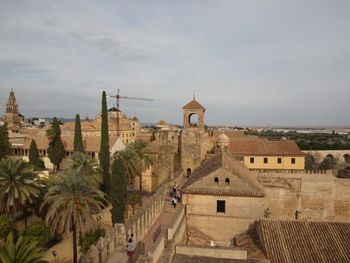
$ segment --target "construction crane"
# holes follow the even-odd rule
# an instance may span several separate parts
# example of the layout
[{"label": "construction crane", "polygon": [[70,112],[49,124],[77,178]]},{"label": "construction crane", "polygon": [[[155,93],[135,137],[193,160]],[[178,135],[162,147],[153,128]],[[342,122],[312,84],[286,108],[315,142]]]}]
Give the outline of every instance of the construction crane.
[{"label": "construction crane", "polygon": [[116,124],[117,135],[118,137],[120,136],[119,131],[119,112],[121,112],[120,109],[120,99],[140,100],[145,101],[153,101],[152,99],[136,97],[122,96],[120,96],[120,89],[117,89],[117,94],[115,95],[107,95],[107,97],[115,98],[116,100],[116,111],[117,109]]}]

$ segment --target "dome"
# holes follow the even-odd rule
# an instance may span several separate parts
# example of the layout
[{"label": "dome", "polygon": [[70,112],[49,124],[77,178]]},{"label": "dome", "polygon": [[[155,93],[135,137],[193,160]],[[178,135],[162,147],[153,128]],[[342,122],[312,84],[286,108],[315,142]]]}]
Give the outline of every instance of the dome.
[{"label": "dome", "polygon": [[218,135],[217,143],[219,147],[228,147],[230,143],[230,138],[226,135],[224,133],[222,134],[219,136]]}]

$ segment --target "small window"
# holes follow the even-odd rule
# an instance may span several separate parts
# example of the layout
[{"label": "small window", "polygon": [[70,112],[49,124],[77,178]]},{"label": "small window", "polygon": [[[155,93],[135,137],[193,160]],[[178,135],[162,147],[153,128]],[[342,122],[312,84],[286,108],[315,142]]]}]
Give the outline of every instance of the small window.
[{"label": "small window", "polygon": [[215,177],[214,179],[214,183],[217,184],[219,183],[219,181],[218,177]]},{"label": "small window", "polygon": [[295,158],[291,158],[291,164],[295,164]]},{"label": "small window", "polygon": [[268,158],[266,156],[264,159],[264,164],[267,164],[268,162]]},{"label": "small window", "polygon": [[226,178],[225,180],[225,184],[228,185],[230,184],[230,182],[229,178]]},{"label": "small window", "polygon": [[225,201],[223,200],[217,200],[217,213],[225,213]]},{"label": "small window", "polygon": [[251,157],[250,159],[250,163],[254,163],[254,157]]},{"label": "small window", "polygon": [[282,158],[279,157],[277,160],[277,163],[280,164],[282,163]]}]

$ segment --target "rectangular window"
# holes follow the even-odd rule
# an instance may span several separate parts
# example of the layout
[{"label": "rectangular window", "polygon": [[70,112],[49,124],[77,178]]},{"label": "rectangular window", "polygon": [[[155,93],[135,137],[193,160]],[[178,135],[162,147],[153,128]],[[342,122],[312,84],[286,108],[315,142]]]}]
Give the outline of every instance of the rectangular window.
[{"label": "rectangular window", "polygon": [[225,213],[225,201],[223,200],[217,200],[217,213]]},{"label": "rectangular window", "polygon": [[254,157],[251,157],[250,159],[250,163],[254,163]]},{"label": "rectangular window", "polygon": [[295,164],[295,158],[291,158],[291,163],[294,164]]},{"label": "rectangular window", "polygon": [[267,164],[268,162],[268,158],[266,156],[264,159],[264,164]]},{"label": "rectangular window", "polygon": [[282,163],[282,158],[279,157],[277,160],[277,163],[280,164]]}]

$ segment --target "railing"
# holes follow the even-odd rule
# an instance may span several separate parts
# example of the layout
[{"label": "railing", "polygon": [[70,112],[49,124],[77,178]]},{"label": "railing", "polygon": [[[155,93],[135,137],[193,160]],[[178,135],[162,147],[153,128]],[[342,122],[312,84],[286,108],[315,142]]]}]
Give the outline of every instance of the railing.
[{"label": "railing", "polygon": [[303,174],[333,174],[333,170],[325,170],[321,169],[315,170],[302,170],[284,169],[251,169],[250,168],[251,172],[258,173],[284,173]]}]

